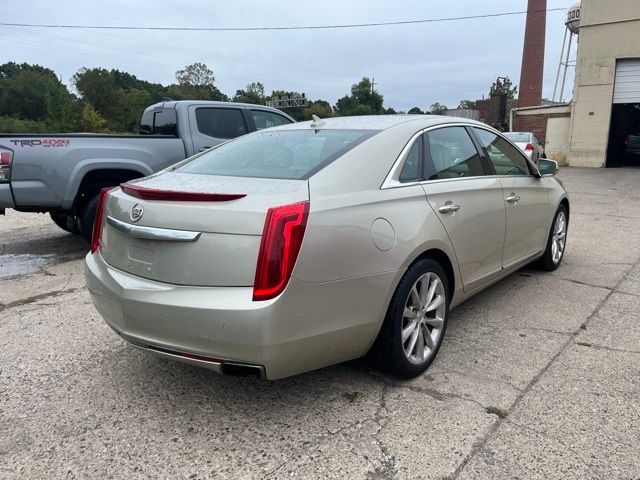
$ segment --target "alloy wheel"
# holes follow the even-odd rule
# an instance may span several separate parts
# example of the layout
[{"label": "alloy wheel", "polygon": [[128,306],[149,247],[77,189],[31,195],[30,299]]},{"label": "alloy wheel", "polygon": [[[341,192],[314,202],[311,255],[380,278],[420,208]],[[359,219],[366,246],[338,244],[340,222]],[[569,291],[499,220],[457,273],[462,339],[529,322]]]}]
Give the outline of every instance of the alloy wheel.
[{"label": "alloy wheel", "polygon": [[446,312],[446,294],[442,280],[436,273],[428,272],[420,277],[414,284],[405,303],[401,329],[401,338],[403,350],[406,358],[411,364],[418,365],[425,363],[434,353],[442,335]]},{"label": "alloy wheel", "polygon": [[560,211],[556,219],[552,235],[551,256],[554,264],[558,264],[562,258],[565,248],[567,228],[566,216],[564,212]]}]

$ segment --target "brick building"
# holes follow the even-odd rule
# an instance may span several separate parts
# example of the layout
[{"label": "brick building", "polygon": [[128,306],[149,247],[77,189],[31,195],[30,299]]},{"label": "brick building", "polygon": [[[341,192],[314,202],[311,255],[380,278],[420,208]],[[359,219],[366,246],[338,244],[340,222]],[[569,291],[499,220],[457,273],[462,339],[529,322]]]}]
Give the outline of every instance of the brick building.
[{"label": "brick building", "polygon": [[569,135],[571,120],[571,103],[562,104],[546,105],[512,109],[510,115],[510,123],[512,131],[533,132],[545,146],[545,153],[547,157],[555,160],[565,167],[568,163]]}]

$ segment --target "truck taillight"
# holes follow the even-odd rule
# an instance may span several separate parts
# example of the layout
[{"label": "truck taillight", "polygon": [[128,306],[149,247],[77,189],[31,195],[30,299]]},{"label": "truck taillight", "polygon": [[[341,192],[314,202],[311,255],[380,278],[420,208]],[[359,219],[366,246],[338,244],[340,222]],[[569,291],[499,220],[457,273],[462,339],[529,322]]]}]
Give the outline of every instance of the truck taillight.
[{"label": "truck taillight", "polygon": [[12,151],[2,148],[0,148],[0,181],[8,181],[10,178],[11,169],[13,153]]},{"label": "truck taillight", "polygon": [[253,301],[266,300],[276,297],[285,289],[290,277],[302,244],[309,211],[309,201],[298,203],[268,209],[263,231],[258,258],[253,294]]},{"label": "truck taillight", "polygon": [[535,148],[534,147],[531,143],[527,143],[527,145],[525,147],[525,151],[534,151]]},{"label": "truck taillight", "polygon": [[92,238],[90,251],[93,253],[99,248],[101,236],[103,228],[104,211],[106,207],[106,203],[108,194],[114,188],[103,188],[100,193],[97,205],[92,231]]}]

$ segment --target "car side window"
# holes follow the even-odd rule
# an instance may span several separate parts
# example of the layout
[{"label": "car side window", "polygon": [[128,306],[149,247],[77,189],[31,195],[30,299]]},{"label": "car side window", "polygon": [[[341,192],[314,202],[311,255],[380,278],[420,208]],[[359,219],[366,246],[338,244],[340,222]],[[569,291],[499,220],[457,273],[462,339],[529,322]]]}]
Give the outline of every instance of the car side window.
[{"label": "car side window", "polygon": [[487,154],[488,158],[494,169],[497,175],[530,175],[528,163],[521,152],[509,142],[500,136],[487,130],[474,127],[474,130]]},{"label": "car side window", "polygon": [[283,116],[272,112],[260,110],[250,110],[251,114],[255,124],[256,130],[260,130],[263,129],[287,124],[292,123],[290,120]]},{"label": "car side window", "polygon": [[422,135],[413,144],[406,158],[398,180],[402,183],[412,182],[422,180],[423,152],[423,146]]},{"label": "car side window", "polygon": [[430,163],[426,177],[430,180],[452,178],[480,176],[485,175],[482,160],[470,136],[464,127],[445,127],[427,132],[427,143]]},{"label": "car side window", "polygon": [[199,132],[210,137],[228,139],[237,137],[247,133],[247,128],[242,113],[240,109],[222,108],[201,108],[196,109],[195,113],[197,126]]}]

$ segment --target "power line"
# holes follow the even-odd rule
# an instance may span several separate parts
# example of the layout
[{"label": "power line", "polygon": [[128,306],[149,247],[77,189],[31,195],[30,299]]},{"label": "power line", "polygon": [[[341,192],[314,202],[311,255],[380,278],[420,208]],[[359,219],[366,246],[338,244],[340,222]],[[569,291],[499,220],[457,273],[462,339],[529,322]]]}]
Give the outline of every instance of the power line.
[{"label": "power line", "polygon": [[457,21],[466,20],[491,18],[526,14],[531,13],[565,11],[563,7],[543,10],[517,11],[490,14],[427,19],[352,24],[317,25],[295,26],[253,27],[163,27],[141,26],[87,25],[63,24],[41,24],[0,22],[0,26],[35,28],[76,29],[126,30],[178,31],[208,31],[231,32],[256,31],[310,30],[359,28],[419,24]]}]

